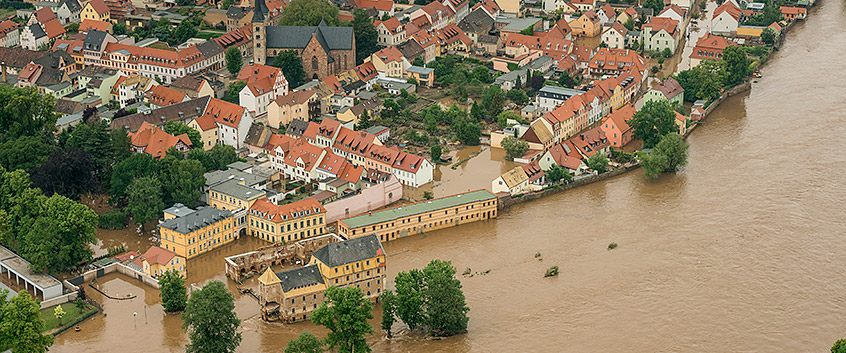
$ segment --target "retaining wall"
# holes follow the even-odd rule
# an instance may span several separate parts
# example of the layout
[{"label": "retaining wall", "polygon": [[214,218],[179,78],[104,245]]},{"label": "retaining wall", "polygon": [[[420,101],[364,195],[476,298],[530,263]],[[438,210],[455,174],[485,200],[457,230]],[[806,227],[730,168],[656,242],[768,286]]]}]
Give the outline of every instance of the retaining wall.
[{"label": "retaining wall", "polygon": [[502,210],[517,204],[539,199],[551,195],[555,194],[578,187],[615,177],[633,169],[639,168],[639,164],[635,164],[622,167],[603,174],[596,175],[592,175],[552,188],[539,191],[514,196],[510,195],[498,198],[497,205],[498,209]]}]

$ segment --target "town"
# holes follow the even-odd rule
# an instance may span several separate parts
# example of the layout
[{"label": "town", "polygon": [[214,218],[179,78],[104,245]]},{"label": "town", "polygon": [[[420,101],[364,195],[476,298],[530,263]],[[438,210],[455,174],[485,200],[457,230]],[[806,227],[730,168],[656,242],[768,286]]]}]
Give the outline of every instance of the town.
[{"label": "town", "polygon": [[[794,25],[803,24],[815,0],[524,0],[194,0],[3,0],[0,7],[0,288],[8,292],[1,302],[0,351],[100,351],[107,345],[88,335],[125,329],[170,331],[166,344],[130,340],[125,346],[166,351],[368,351],[396,335],[444,337],[467,334],[469,317],[461,280],[490,273],[459,269],[450,261],[430,257],[417,267],[393,267],[392,257],[408,251],[408,241],[495,222],[513,206],[639,170],[650,180],[682,170],[688,161],[688,137],[725,100],[749,90]],[[243,328],[249,321],[250,331],[287,330],[278,337],[257,336]],[[559,275],[557,264],[546,271],[546,278]]]}]

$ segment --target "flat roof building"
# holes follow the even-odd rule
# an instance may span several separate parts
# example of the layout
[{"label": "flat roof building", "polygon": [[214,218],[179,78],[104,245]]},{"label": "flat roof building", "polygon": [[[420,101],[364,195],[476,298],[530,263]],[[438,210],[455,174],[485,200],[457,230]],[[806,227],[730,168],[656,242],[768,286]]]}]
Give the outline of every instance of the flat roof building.
[{"label": "flat roof building", "polygon": [[0,246],[0,283],[15,292],[22,290],[29,292],[32,297],[42,301],[51,299],[58,296],[62,295],[62,283],[50,275],[37,273],[32,271],[30,263],[5,247]]}]

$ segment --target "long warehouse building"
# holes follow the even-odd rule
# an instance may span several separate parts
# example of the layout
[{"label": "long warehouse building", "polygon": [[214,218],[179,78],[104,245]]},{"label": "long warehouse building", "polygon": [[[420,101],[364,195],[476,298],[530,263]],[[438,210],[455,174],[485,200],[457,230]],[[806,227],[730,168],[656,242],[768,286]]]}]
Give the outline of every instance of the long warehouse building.
[{"label": "long warehouse building", "polygon": [[455,226],[466,223],[495,218],[497,214],[497,197],[487,189],[473,191],[416,203],[342,219],[338,221],[338,232],[342,237],[349,239],[371,234],[376,234],[382,242],[393,240],[397,238]]}]

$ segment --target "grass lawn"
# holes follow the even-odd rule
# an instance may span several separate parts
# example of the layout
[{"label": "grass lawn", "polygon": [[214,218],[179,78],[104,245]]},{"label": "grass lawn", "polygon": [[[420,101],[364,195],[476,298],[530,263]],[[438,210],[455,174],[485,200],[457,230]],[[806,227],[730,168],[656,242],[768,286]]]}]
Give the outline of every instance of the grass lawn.
[{"label": "grass lawn", "polygon": [[[62,319],[62,323],[65,325],[74,321],[78,318],[96,310],[96,309],[86,303],[84,310],[80,311],[74,303],[61,304],[62,308],[66,312]],[[45,332],[59,327],[59,322],[54,315],[55,306],[40,310],[40,314],[45,323]]]}]

